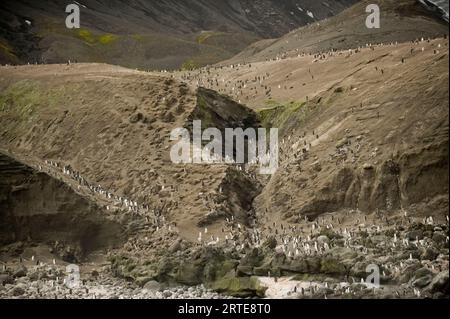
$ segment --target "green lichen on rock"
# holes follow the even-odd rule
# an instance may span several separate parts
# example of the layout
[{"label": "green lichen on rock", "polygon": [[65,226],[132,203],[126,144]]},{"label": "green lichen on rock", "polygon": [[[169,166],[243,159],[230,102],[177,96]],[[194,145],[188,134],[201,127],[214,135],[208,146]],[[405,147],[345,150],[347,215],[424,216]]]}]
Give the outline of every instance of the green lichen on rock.
[{"label": "green lichen on rock", "polygon": [[259,281],[256,277],[237,277],[227,276],[220,279],[213,283],[212,287],[215,291],[236,297],[242,298],[253,297],[264,297],[267,288],[262,286]]}]

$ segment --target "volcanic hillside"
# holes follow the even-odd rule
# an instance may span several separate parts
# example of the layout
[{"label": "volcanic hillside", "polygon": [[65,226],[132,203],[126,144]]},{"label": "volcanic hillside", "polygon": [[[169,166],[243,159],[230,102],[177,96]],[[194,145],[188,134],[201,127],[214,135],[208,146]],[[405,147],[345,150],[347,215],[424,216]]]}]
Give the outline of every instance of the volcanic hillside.
[{"label": "volcanic hillside", "polygon": [[[442,24],[423,14],[408,16],[413,2],[404,0],[395,10],[402,12],[390,24],[408,27],[391,34],[355,35],[347,46],[341,47],[327,37],[317,53],[280,50],[257,58],[256,62],[219,65],[190,71],[168,72],[143,72],[105,64],[80,63],[0,67],[0,199],[1,261],[11,267],[21,266],[23,255],[57,258],[65,263],[93,261],[93,252],[100,254],[101,276],[120,278],[137,285],[204,285],[216,291],[239,297],[276,295],[283,292],[275,277],[295,278],[296,292],[291,288],[284,296],[329,298],[385,297],[390,298],[426,297],[442,298],[448,296],[448,101],[449,42],[442,34]],[[258,165],[208,164],[175,164],[170,159],[172,129],[192,126],[192,120],[202,120],[203,127],[233,128],[262,127],[279,129],[280,155],[277,173],[267,176],[258,174]],[[382,273],[383,290],[361,284],[369,264],[379,265]],[[343,30],[355,30],[364,20],[345,19],[346,11],[341,18]],[[320,29],[309,27],[298,31],[307,38],[320,37]],[[424,29],[410,30],[413,21],[423,21]],[[14,295],[13,286],[0,295]],[[41,245],[47,247],[45,255],[36,249]],[[42,295],[30,289],[29,296]],[[91,295],[83,289],[79,296]]]},{"label": "volcanic hillside", "polygon": [[243,0],[211,1],[197,0],[193,1],[171,0],[158,1],[144,0],[130,2],[124,1],[105,1],[87,0],[79,3],[81,11],[81,28],[70,30],[65,27],[67,1],[55,1],[5,0],[0,6],[0,63],[24,64],[29,63],[60,63],[69,60],[81,62],[101,62],[143,69],[170,69],[183,67],[187,68],[214,63],[231,57],[253,42],[263,38],[280,36],[300,26],[317,21],[335,14],[357,1],[355,0],[325,1],[305,0],[301,1],[287,0],[282,1],[266,0],[253,1]]},{"label": "volcanic hillside", "polygon": [[[411,284],[421,278],[410,265],[426,261],[433,265],[422,285],[425,293],[446,293],[440,281],[448,266],[440,256],[447,249],[442,233],[448,209],[448,40],[437,40],[383,46],[336,53],[320,60],[310,56],[204,71],[211,79],[235,73],[238,82],[243,71],[250,78],[269,73],[269,79],[281,82],[286,76],[271,76],[284,66],[299,73],[289,85],[301,85],[297,101],[289,87],[272,86],[277,98],[255,113],[230,99],[203,88],[196,89],[162,74],[144,73],[106,65],[79,64],[68,65],[1,67],[0,139],[3,152],[1,170],[6,177],[0,207],[9,207],[1,214],[4,245],[18,240],[51,245],[51,251],[65,262],[84,260],[91,251],[106,246],[102,258],[110,255],[107,273],[144,285],[151,280],[188,285],[206,283],[215,290],[236,296],[263,296],[265,291],[251,276],[282,275],[314,276],[315,280],[332,277],[339,281],[363,274],[367,263],[382,264],[386,272],[385,281],[409,296],[418,294]],[[170,129],[188,126],[192,118],[202,119],[210,126],[235,126],[245,121],[251,126],[280,127],[280,166],[275,176],[258,176],[252,167],[242,170],[233,165],[177,165],[170,161]],[[414,240],[415,236],[433,236],[432,248],[396,245],[397,238]],[[16,175],[26,170],[47,176],[37,185],[27,177],[23,180]],[[325,234],[330,244],[321,242],[313,256],[309,250]],[[290,239],[301,238],[304,245],[299,250]],[[67,228],[69,221],[92,226]],[[6,246],[10,256],[17,256],[14,246]],[[317,89],[302,84],[308,81],[317,81]],[[393,260],[386,263],[386,251],[392,251]],[[439,227],[425,225],[430,216]],[[348,289],[336,290],[336,296],[348,294]],[[389,290],[371,291],[370,294],[389,294]],[[189,74],[191,85],[200,80]],[[38,221],[40,232],[30,226]],[[266,99],[263,89],[261,95],[255,101]],[[100,235],[80,240],[90,233]],[[52,204],[44,210],[42,201]],[[228,86],[243,83],[227,81]],[[61,192],[54,187],[63,183]],[[174,74],[186,79],[187,74]],[[369,241],[362,236],[373,235]]]},{"label": "volcanic hillside", "polygon": [[[79,173],[92,185],[100,186],[109,192],[147,206],[144,210],[163,218],[155,224],[166,221],[175,225],[185,237],[194,240],[204,224],[210,224],[218,220],[216,231],[227,217],[234,216],[246,225],[247,215],[258,187],[247,175],[232,167],[217,165],[174,165],[170,159],[170,131],[179,127],[189,127],[188,119],[204,119],[206,124],[213,126],[235,127],[244,124],[258,127],[256,116],[253,112],[230,100],[220,97],[217,93],[203,89],[191,91],[186,85],[160,75],[154,75],[106,65],[78,64],[40,66],[2,67],[1,88],[1,147],[33,166],[48,167],[44,161],[59,163],[59,168],[66,166]],[[99,205],[120,212],[129,209],[115,199],[101,198]],[[154,224],[155,219],[147,216],[135,216],[134,224]],[[99,198],[91,195],[91,200],[98,202]],[[57,169],[53,174],[62,175]],[[209,234],[215,234],[212,227]]]},{"label": "volcanic hillside", "polygon": [[[374,1],[364,0],[354,5],[337,15],[324,20],[292,31],[280,38],[269,40],[264,40],[254,43],[224,64],[261,61],[288,56],[296,56],[300,53],[316,53],[336,50],[353,49],[371,44],[411,41],[422,37],[427,38],[441,37],[448,34],[448,23],[437,17],[417,1],[413,0],[380,0]],[[368,29],[365,24],[366,19],[369,14],[364,11],[369,4],[378,4],[380,8],[380,28]]]},{"label": "volcanic hillside", "polygon": [[[194,86],[204,86],[218,91],[257,110],[264,126],[280,128],[281,149],[281,167],[264,188],[254,205],[256,211],[275,221],[285,219],[295,222],[307,216],[314,220],[319,215],[346,209],[367,213],[413,211],[416,216],[435,214],[444,220],[448,204],[448,40],[443,38],[434,39],[422,38],[423,32],[418,28],[416,40],[402,43],[396,41],[413,37],[413,30],[391,36],[386,44],[384,34],[374,35],[372,39],[380,45],[365,45],[349,50],[335,49],[314,54],[299,52],[267,61],[226,65],[176,74]],[[442,25],[431,20],[430,34],[439,34]],[[359,8],[359,4],[332,19],[339,19]],[[353,42],[363,43],[367,38],[363,35],[354,37]],[[316,34],[309,26],[301,30],[311,36]]]}]

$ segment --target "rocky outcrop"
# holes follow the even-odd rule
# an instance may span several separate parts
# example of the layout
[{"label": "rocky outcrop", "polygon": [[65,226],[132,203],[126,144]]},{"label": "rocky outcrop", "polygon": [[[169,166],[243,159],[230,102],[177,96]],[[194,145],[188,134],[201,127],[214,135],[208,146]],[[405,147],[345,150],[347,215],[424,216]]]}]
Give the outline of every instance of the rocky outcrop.
[{"label": "rocky outcrop", "polygon": [[226,253],[219,248],[205,247],[203,248],[192,248],[186,251],[184,257],[177,257],[169,254],[165,254],[155,262],[138,260],[129,256],[115,256],[111,258],[111,268],[114,275],[118,277],[127,279],[135,282],[141,286],[145,286],[149,282],[155,280],[166,285],[180,285],[194,286],[202,284],[220,293],[237,297],[243,297],[264,296],[265,288],[259,285],[259,282],[254,278],[239,275],[236,271],[236,268],[239,263],[237,255]]},{"label": "rocky outcrop", "polygon": [[393,211],[402,208],[410,207],[418,214],[427,212],[422,204],[434,205],[434,210],[443,211],[448,203],[445,199],[448,193],[448,144],[444,144],[432,145],[424,149],[415,150],[401,155],[395,159],[390,159],[378,165],[366,165],[360,168],[345,167],[337,172],[326,187],[322,188],[314,198],[300,209],[301,214],[315,217],[323,213],[336,211],[343,208],[356,209],[365,212],[370,212],[376,210]]},{"label": "rocky outcrop", "polygon": [[251,178],[235,168],[230,167],[226,170],[226,174],[220,186],[221,191],[216,198],[217,208],[200,220],[198,224],[201,227],[207,226],[212,224],[216,221],[221,219],[223,220],[227,218],[229,219],[233,216],[236,220],[244,225],[249,226],[254,220],[253,200],[261,191],[262,187],[258,181]]},{"label": "rocky outcrop", "polygon": [[188,118],[188,124],[192,125],[192,121],[197,120],[202,120],[202,129],[213,127],[218,129],[222,132],[224,137],[225,128],[241,128],[245,130],[247,128],[259,128],[259,123],[258,118],[255,112],[243,105],[236,102],[228,97],[218,93],[212,90],[200,87],[197,91],[197,105]]}]

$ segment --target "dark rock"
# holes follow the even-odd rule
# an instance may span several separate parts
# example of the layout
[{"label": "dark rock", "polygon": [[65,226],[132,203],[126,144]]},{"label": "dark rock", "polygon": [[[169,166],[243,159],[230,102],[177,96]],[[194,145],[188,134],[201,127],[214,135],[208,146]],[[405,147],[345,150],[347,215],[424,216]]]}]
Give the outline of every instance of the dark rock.
[{"label": "dark rock", "polygon": [[0,274],[0,286],[2,286],[8,284],[13,284],[14,282],[14,278],[7,274]]},{"label": "dark rock", "polygon": [[348,272],[344,264],[342,263],[337,259],[330,256],[326,257],[321,260],[320,271],[321,273],[326,274],[340,275],[344,275]]},{"label": "dark rock", "polygon": [[167,112],[164,116],[163,120],[165,121],[163,122],[169,123],[173,122],[175,120],[175,116],[170,112]]},{"label": "dark rock", "polygon": [[417,239],[421,240],[422,238],[423,240],[423,231],[419,229],[417,230],[413,230],[407,233],[406,235],[409,240],[413,241]]},{"label": "dark rock", "polygon": [[415,271],[414,276],[417,278],[423,277],[429,275],[433,274],[432,273],[431,270],[428,269],[428,268],[422,267],[424,268],[421,268]]},{"label": "dark rock", "polygon": [[438,293],[438,292],[442,293],[447,296],[449,295],[449,274],[448,270],[440,273],[433,278],[427,289],[429,291],[432,293]]},{"label": "dark rock", "polygon": [[25,291],[22,287],[18,286],[12,289],[11,294],[14,296],[22,296],[25,292]]},{"label": "dark rock", "polygon": [[27,273],[27,277],[28,277],[30,281],[36,281],[40,279],[41,277],[39,273],[40,272],[34,271],[36,272],[29,272]]},{"label": "dark rock", "polygon": [[268,276],[271,271],[271,268],[270,263],[265,263],[259,267],[255,267],[253,270],[254,274],[257,276]]},{"label": "dark rock", "polygon": [[412,277],[413,277],[415,273],[420,267],[420,265],[415,263],[406,267],[403,271],[401,277],[400,275],[399,282],[401,283],[405,283],[409,282]]},{"label": "dark rock", "polygon": [[130,123],[134,124],[138,122],[143,120],[144,117],[142,113],[136,113],[132,115],[129,120],[130,122]]},{"label": "dark rock", "polygon": [[443,232],[435,231],[432,237],[433,241],[437,243],[438,244],[442,244],[446,242],[446,237],[444,233]]},{"label": "dark rock", "polygon": [[436,259],[438,257],[439,253],[436,249],[431,247],[427,247],[422,253],[420,257],[423,260],[428,260],[432,261]]},{"label": "dark rock", "polygon": [[21,265],[14,271],[13,276],[15,278],[25,277],[26,276],[28,271],[26,267],[23,265]]},{"label": "dark rock", "polygon": [[180,239],[176,241],[169,247],[169,252],[172,253],[174,253],[180,250],[181,248],[181,239]]},{"label": "dark rock", "polygon": [[423,232],[423,237],[426,238],[432,238],[433,234],[433,231],[429,230]]},{"label": "dark rock", "polygon": [[296,259],[291,262],[289,266],[281,268],[284,270],[296,273],[308,273],[309,269],[309,266],[306,260],[304,259]]},{"label": "dark rock", "polygon": [[240,265],[245,266],[253,266],[251,267],[259,266],[261,263],[264,257],[262,253],[263,252],[258,251],[260,250],[256,248],[251,250],[241,259],[240,264]]},{"label": "dark rock", "polygon": [[237,275],[240,276],[249,276],[253,275],[253,267],[251,266],[239,265],[237,268]]},{"label": "dark rock", "polygon": [[423,288],[430,284],[433,278],[434,277],[430,274],[425,276],[424,276],[417,279],[412,282],[412,285],[415,287]]},{"label": "dark rock", "polygon": [[273,250],[274,249],[276,248],[277,244],[277,239],[276,241],[275,237],[270,237],[264,242],[264,246],[268,248]]},{"label": "dark rock", "polygon": [[143,287],[143,289],[149,290],[152,291],[162,291],[163,287],[159,282],[153,280],[149,280]]}]

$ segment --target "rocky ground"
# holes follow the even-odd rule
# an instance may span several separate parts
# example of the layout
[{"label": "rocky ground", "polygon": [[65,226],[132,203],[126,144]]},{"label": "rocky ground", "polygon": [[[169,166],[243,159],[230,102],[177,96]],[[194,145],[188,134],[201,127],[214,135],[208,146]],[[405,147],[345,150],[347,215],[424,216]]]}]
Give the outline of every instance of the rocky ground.
[{"label": "rocky ground", "polygon": [[[395,162],[386,157],[386,164],[379,165],[385,153],[370,146],[385,135],[381,125],[388,127],[387,119],[397,119],[412,105],[435,111],[419,115],[430,123],[446,111],[441,104],[445,94],[442,84],[448,74],[438,73],[445,67],[448,42],[438,40],[396,45],[397,51],[373,68],[391,68],[388,79],[391,88],[415,91],[414,85],[405,86],[394,75],[407,66],[403,78],[417,79],[420,68],[429,65],[432,103],[420,103],[422,95],[415,95],[415,105],[398,100],[396,109],[388,109],[390,96],[383,94],[385,112],[399,112],[396,116],[379,121],[374,104],[367,103],[366,122],[361,122],[359,112],[352,113],[352,106],[359,97],[350,91],[337,97],[332,89],[333,108],[324,113],[313,112],[304,119],[319,138],[311,133],[306,136],[307,152],[299,157],[289,150],[303,137],[301,132],[291,133],[292,122],[281,123],[284,130],[279,172],[272,177],[257,177],[251,164],[242,170],[236,165],[203,166],[170,164],[166,158],[170,143],[163,138],[172,126],[185,126],[191,116],[207,119],[214,125],[227,125],[227,121],[240,122],[230,112],[218,111],[233,108],[245,118],[265,119],[225,97],[204,89],[195,90],[164,75],[148,74],[102,65],[73,65],[6,67],[4,79],[2,145],[7,159],[2,167],[5,184],[1,204],[11,215],[2,215],[4,243],[23,241],[25,248],[42,241],[47,247],[47,252],[20,250],[6,245],[0,256],[7,266],[2,275],[13,279],[20,259],[57,260],[57,264],[77,263],[83,268],[93,249],[100,249],[105,269],[100,276],[119,289],[125,289],[123,280],[132,283],[132,290],[123,290],[123,296],[131,296],[132,291],[142,291],[147,283],[155,281],[171,287],[203,285],[213,291],[234,297],[367,298],[440,298],[448,295],[448,222],[445,211],[445,188],[435,185],[444,185],[445,175],[429,169],[435,167],[445,171],[445,156],[440,155],[448,135],[437,126],[410,126],[418,120],[419,112],[409,112],[400,122],[404,130],[392,131],[385,147],[400,147],[398,152],[410,149],[407,137],[423,138],[424,147],[414,155],[404,158],[413,173],[424,170],[434,177],[432,185],[418,177],[398,178]],[[291,182],[325,181],[332,176],[330,185],[314,184],[319,193],[338,196],[346,204],[338,207],[323,205],[319,199],[317,207],[302,214],[295,206],[300,197],[312,194],[306,187],[292,186]],[[358,169],[350,154],[361,156],[357,160],[364,178],[380,174],[380,181],[368,179],[374,188],[354,174],[364,196],[352,203],[356,189],[348,188],[349,201],[340,189]],[[383,54],[390,47],[378,47],[346,56],[334,57],[357,64]],[[367,277],[366,268],[370,263],[380,267],[382,289],[367,288],[362,282]],[[398,191],[417,194],[411,198],[424,198],[420,213]],[[415,62],[401,63],[401,56],[422,45]],[[101,219],[120,226],[108,227],[103,236],[93,236]],[[351,121],[324,129],[314,123],[339,123],[339,112],[345,113]],[[372,87],[362,74],[358,82],[366,96]],[[287,278],[292,279],[281,295],[271,292]],[[9,296],[18,284],[28,284],[25,277],[2,291]],[[81,88],[84,98],[72,100],[70,90]],[[387,187],[397,180],[405,184],[398,190]],[[366,148],[357,146],[365,136],[371,136]],[[93,109],[88,100],[102,97]],[[111,97],[105,89],[115,87],[117,93]],[[425,193],[418,182],[430,185]],[[87,289],[106,284],[100,280]],[[362,131],[361,135],[349,134],[349,130]],[[66,97],[73,102],[60,107]],[[147,87],[151,87],[155,95],[148,95]],[[333,155],[329,161],[317,161],[328,156]],[[320,96],[308,103],[320,103]],[[95,221],[89,209],[97,212]],[[26,200],[34,205],[19,205]],[[274,60],[267,67],[277,67]],[[374,101],[380,97],[372,91]],[[13,99],[21,93],[24,99]],[[299,57],[300,62],[312,57]],[[331,99],[326,92],[322,99]],[[373,135],[367,133],[370,124]],[[289,192],[290,197],[278,197]],[[319,63],[310,61],[312,68]],[[54,75],[59,69],[60,79]],[[329,87],[331,80],[322,84]]]},{"label": "rocky ground", "polygon": [[41,264],[41,265],[27,267],[23,265],[19,265],[12,269],[8,269],[0,274],[0,298],[17,299],[223,299],[227,297],[206,289],[203,285],[192,287],[185,287],[165,288],[156,282],[149,282],[143,287],[116,278],[108,274],[94,272],[89,279],[82,280],[80,287],[72,287],[65,284],[65,277],[67,276],[65,268],[52,265]]},{"label": "rocky ground", "polygon": [[[31,250],[23,251],[24,245],[13,245],[2,249],[2,256],[9,254],[10,258],[2,266],[0,296],[6,298],[223,298],[229,294],[237,297],[302,298],[442,298],[448,296],[448,224],[436,224],[430,219],[422,222],[410,222],[406,216],[399,226],[376,226],[368,227],[362,224],[344,231],[329,229],[320,224],[307,236],[284,235],[285,241],[272,237],[261,244],[243,248],[239,245],[208,247],[200,245],[192,246],[178,241],[168,249],[154,245],[149,248],[154,252],[159,267],[155,269],[150,254],[143,254],[139,246],[113,252],[110,262],[81,264],[81,287],[70,289],[67,285],[66,261],[58,260],[38,260],[39,256],[32,256],[27,258],[17,257],[31,254]],[[380,272],[380,286],[376,286],[374,281],[368,281],[367,276],[372,272],[365,269],[369,265],[376,265]],[[226,272],[216,281],[207,281],[222,271]],[[181,286],[173,283],[183,281],[190,286]],[[205,282],[209,289],[203,286],[200,282]],[[165,255],[161,250],[169,250]],[[189,246],[182,249],[181,244]],[[156,273],[150,274],[150,269]],[[159,282],[150,278],[157,278]]]}]

